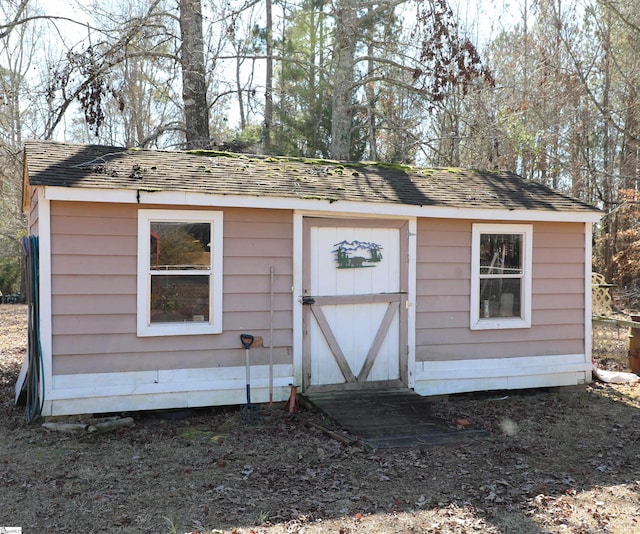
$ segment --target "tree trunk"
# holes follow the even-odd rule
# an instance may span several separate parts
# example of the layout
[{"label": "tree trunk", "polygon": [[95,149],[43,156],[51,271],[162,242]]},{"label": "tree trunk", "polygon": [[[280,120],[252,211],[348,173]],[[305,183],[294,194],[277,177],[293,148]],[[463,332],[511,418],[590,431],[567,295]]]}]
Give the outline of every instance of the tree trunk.
[{"label": "tree trunk", "polygon": [[272,16],[272,0],[266,0],[266,72],[265,95],[264,122],[264,149],[267,154],[271,152],[271,130],[273,122],[273,67]]},{"label": "tree trunk", "polygon": [[[374,86],[372,82],[371,82],[366,85],[368,120],[369,154],[369,158],[373,161],[378,161],[377,142],[377,135],[376,98]],[[368,75],[371,80],[375,76],[373,56],[375,58],[375,51],[373,45],[373,35],[371,35],[368,45],[368,55],[370,58],[368,61]]]},{"label": "tree trunk", "polygon": [[640,148],[638,141],[638,119],[636,105],[637,107],[638,95],[635,85],[627,89],[626,102],[626,109],[621,152],[620,159],[620,168],[621,182],[620,187],[627,190],[637,190]]},{"label": "tree trunk", "polygon": [[[611,93],[611,55],[612,49],[611,44],[611,16],[609,13],[604,25],[603,37],[604,56],[602,69],[603,82],[601,107],[604,114],[602,124],[602,157],[603,179],[602,187],[604,208],[607,212],[613,208],[615,199],[613,177],[614,169],[613,165],[614,161],[613,153],[615,152],[611,136],[612,112],[610,99]],[[613,280],[614,268],[612,260],[617,250],[616,244],[617,240],[617,211],[611,216],[606,218],[603,227],[604,232],[610,236],[606,241],[604,252],[604,264],[606,268],[604,273],[606,280]]]},{"label": "tree trunk", "polygon": [[235,75],[236,91],[238,104],[238,108],[240,124],[240,130],[244,130],[247,126],[247,122],[244,107],[244,99],[242,83],[242,76],[241,67],[243,62],[243,58],[241,56],[239,51],[236,59],[235,68]]},{"label": "tree trunk", "polygon": [[183,98],[187,149],[206,148],[210,146],[209,123],[209,112],[207,102],[207,91],[205,75],[204,45],[202,27],[202,12],[200,0],[180,0],[180,26],[182,43],[180,59],[181,63],[183,87]]},{"label": "tree trunk", "polygon": [[358,23],[356,10],[352,0],[340,0],[336,9],[336,29],[334,49],[334,87],[332,99],[331,153],[333,159],[348,161],[350,157],[352,117],[353,110],[352,106],[355,62],[355,53]]}]

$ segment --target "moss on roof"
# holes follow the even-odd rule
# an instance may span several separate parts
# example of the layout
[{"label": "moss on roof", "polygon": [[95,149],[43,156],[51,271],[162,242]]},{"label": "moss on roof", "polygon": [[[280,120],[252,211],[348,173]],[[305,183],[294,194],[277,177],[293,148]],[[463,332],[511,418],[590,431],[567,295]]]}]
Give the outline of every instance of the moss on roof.
[{"label": "moss on roof", "polygon": [[511,172],[455,168],[423,168],[409,165],[378,162],[342,162],[333,160],[240,154],[216,150],[163,151],[37,141],[29,141],[25,145],[29,184],[81,188],[192,192],[205,194],[321,200],[333,203],[339,201],[461,208],[597,212],[596,208],[576,199],[554,191],[540,184],[526,181]]}]

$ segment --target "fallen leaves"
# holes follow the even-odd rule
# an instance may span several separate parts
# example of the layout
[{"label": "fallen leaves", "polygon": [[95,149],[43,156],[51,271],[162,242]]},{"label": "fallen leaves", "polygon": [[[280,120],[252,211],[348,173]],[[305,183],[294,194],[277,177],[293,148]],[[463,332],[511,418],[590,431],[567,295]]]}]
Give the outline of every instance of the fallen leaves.
[{"label": "fallen leaves", "polygon": [[25,309],[16,308],[19,320],[3,330],[14,332],[12,342],[0,337],[0,487],[0,516],[36,531],[168,531],[163,515],[178,532],[264,534],[341,532],[345,534],[546,532],[565,533],[638,531],[640,512],[640,386],[592,384],[579,389],[460,395],[434,401],[434,414],[457,426],[463,419],[492,434],[490,439],[421,449],[373,450],[357,444],[347,445],[330,436],[344,434],[319,415],[303,411],[293,415],[281,409],[262,409],[259,420],[249,428],[240,424],[238,410],[203,410],[180,422],[135,414],[136,426],[108,434],[62,435],[24,424],[22,410],[13,408],[13,385],[25,351],[19,324]]}]

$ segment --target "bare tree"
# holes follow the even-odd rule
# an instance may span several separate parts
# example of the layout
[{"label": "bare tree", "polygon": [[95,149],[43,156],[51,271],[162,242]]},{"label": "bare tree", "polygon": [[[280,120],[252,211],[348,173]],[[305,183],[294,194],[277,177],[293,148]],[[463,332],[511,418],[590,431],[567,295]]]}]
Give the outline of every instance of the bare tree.
[{"label": "bare tree", "polygon": [[197,148],[206,148],[210,146],[209,121],[209,109],[207,103],[207,93],[202,22],[202,6],[200,0],[180,0],[180,20],[181,40],[180,56],[182,71],[183,96],[186,138],[186,147],[190,149]]},{"label": "bare tree", "polygon": [[[460,86],[464,94],[474,79],[481,78],[492,83],[491,73],[483,66],[475,46],[459,33],[453,13],[445,0],[429,0],[416,3],[416,25],[406,46],[411,47],[411,42],[417,44],[417,54],[413,57],[406,53],[397,59],[385,57],[383,43],[377,43],[378,52],[374,58],[370,54],[356,55],[363,36],[361,29],[382,20],[388,20],[383,14],[392,12],[405,1],[399,0],[390,0],[380,3],[363,3],[352,0],[338,0],[335,9],[335,31],[332,69],[334,82],[332,106],[332,127],[331,154],[334,159],[350,159],[351,141],[355,91],[373,82],[381,82],[391,87],[413,90],[432,102],[442,101],[450,88]],[[356,70],[359,63],[368,63],[367,75]],[[393,75],[389,75],[390,70],[380,66],[393,66]]]}]

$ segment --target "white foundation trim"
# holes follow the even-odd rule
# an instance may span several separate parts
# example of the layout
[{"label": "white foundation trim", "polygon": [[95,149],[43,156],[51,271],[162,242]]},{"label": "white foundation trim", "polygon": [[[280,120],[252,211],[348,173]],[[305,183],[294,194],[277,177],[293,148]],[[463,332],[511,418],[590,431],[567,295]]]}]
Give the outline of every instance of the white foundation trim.
[{"label": "white foundation trim", "polygon": [[592,362],[585,362],[585,354],[562,355],[539,356],[507,358],[416,362],[415,391],[422,395],[433,395],[501,389],[517,389],[585,384],[591,382]]},{"label": "white foundation trim", "polygon": [[[146,371],[132,372],[55,375],[52,381],[52,390],[46,399],[42,415],[49,416],[89,413],[96,413],[242,404],[246,403],[246,370],[244,366],[231,367]],[[257,365],[251,367],[251,381],[250,386],[252,403],[269,402],[269,365]],[[290,386],[293,382],[293,367],[289,364],[278,364],[273,366],[274,386],[274,402],[286,401],[290,393]]]}]

